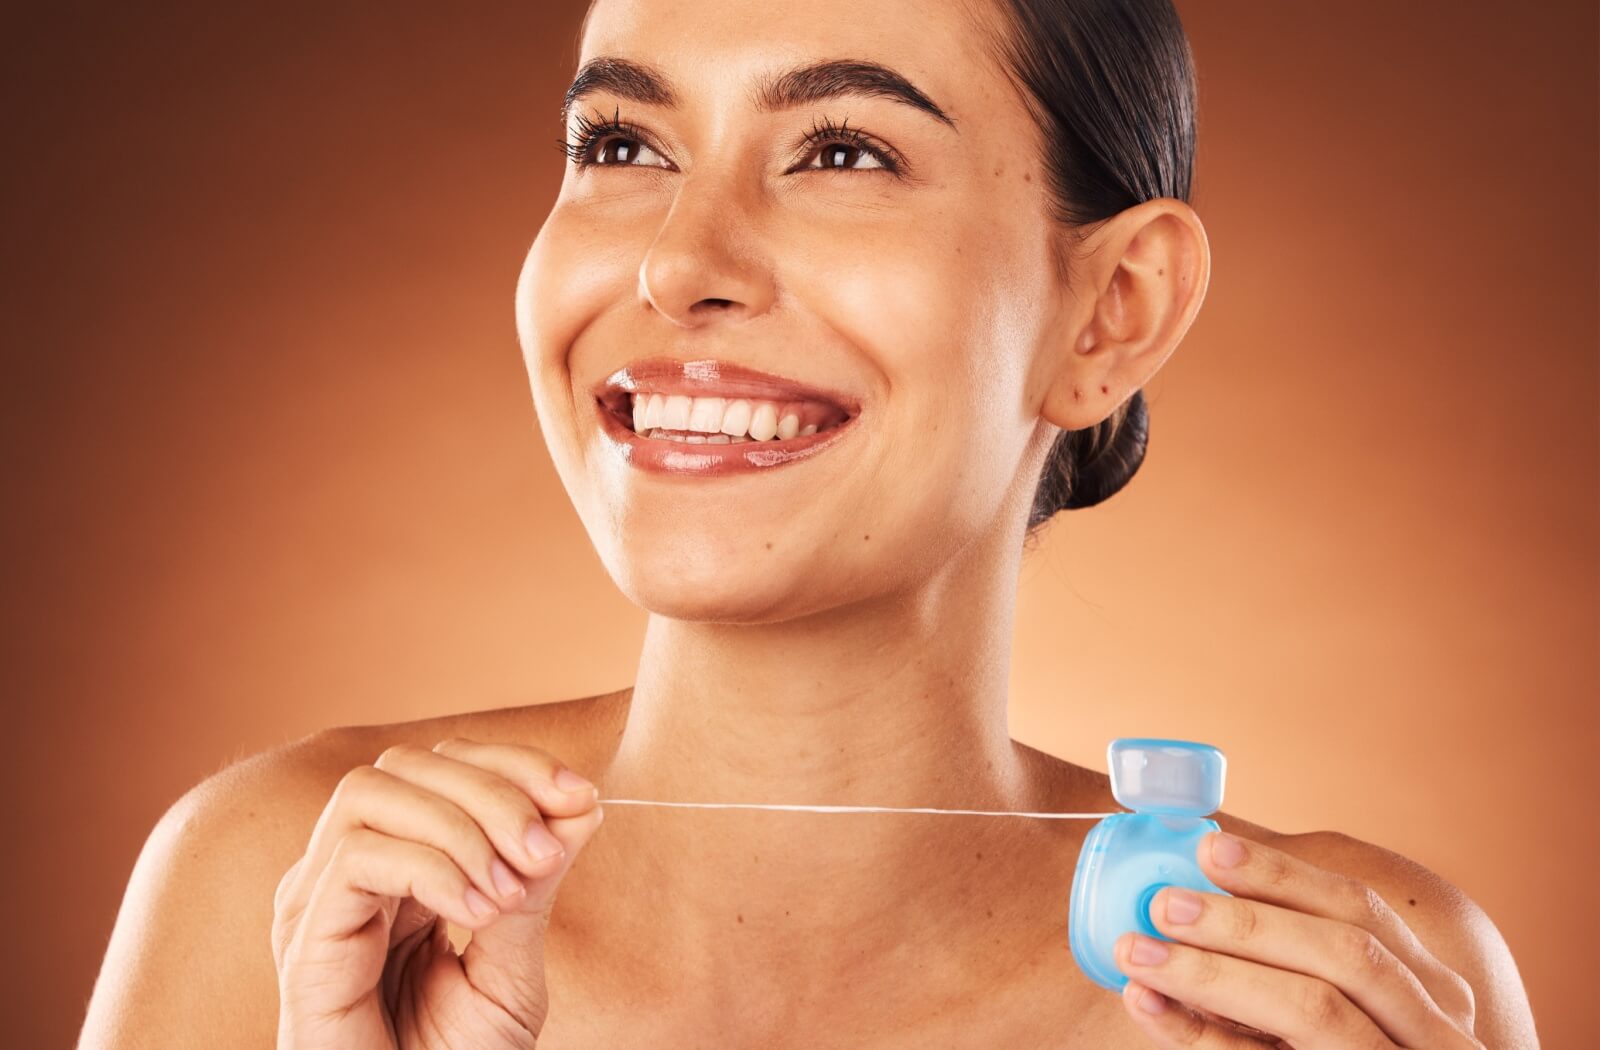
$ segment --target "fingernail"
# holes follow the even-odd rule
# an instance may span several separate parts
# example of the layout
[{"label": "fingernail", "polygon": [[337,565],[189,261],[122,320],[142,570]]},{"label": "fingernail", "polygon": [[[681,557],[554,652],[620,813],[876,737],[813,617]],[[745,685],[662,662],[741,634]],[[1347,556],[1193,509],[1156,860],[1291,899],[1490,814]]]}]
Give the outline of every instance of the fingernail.
[{"label": "fingernail", "polygon": [[1180,887],[1168,887],[1166,891],[1166,899],[1165,914],[1168,921],[1175,924],[1188,924],[1194,922],[1202,911],[1202,902],[1197,894]]},{"label": "fingernail", "polygon": [[1165,944],[1146,937],[1135,937],[1130,954],[1130,959],[1134,964],[1147,966],[1159,964],[1166,961],[1170,953],[1168,948]]},{"label": "fingernail", "polygon": [[556,775],[554,779],[555,785],[565,791],[594,790],[594,785],[571,770],[563,767]]},{"label": "fingernail", "polygon": [[1242,842],[1230,834],[1218,832],[1214,835],[1211,850],[1213,862],[1220,867],[1229,868],[1238,866],[1245,859],[1246,851]]},{"label": "fingernail", "polygon": [[491,863],[492,880],[498,891],[502,897],[511,897],[519,895],[525,891],[523,884],[510,869],[500,858],[496,856]]},{"label": "fingernail", "polygon": [[482,917],[491,914],[496,910],[493,904],[475,888],[469,887],[464,894],[464,899],[469,910],[475,915]]},{"label": "fingernail", "polygon": [[1144,989],[1137,1003],[1138,1007],[1145,1012],[1151,1014],[1158,1014],[1164,1011],[1167,1005],[1165,997],[1152,989]]},{"label": "fingernail", "polygon": [[532,858],[537,861],[548,859],[565,849],[559,841],[540,822],[536,821],[529,825],[525,835],[525,843]]}]

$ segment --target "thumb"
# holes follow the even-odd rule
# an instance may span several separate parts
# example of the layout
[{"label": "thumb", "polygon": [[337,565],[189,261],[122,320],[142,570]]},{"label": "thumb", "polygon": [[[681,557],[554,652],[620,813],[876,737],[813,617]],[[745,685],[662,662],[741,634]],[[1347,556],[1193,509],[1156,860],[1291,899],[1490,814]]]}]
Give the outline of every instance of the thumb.
[{"label": "thumb", "polygon": [[604,818],[599,804],[577,817],[545,817],[545,826],[562,843],[566,855],[560,867],[549,875],[521,879],[528,892],[516,906],[508,905],[491,924],[474,932],[462,955],[462,964],[470,985],[499,1004],[528,1031],[537,1036],[549,1011],[545,977],[545,936],[560,884]]}]

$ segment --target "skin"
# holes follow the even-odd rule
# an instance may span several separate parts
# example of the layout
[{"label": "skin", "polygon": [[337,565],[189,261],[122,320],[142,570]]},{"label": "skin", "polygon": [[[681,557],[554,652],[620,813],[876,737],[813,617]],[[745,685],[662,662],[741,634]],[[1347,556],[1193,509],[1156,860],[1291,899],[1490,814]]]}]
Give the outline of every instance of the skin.
[{"label": "skin", "polygon": [[[551,803],[539,780],[564,764],[613,797],[1105,812],[1117,809],[1104,776],[1011,741],[1006,724],[1009,658],[1024,519],[1054,431],[1094,425],[1150,380],[1179,344],[1203,302],[1211,261],[1201,220],[1183,201],[1150,200],[1086,231],[1050,222],[1038,127],[985,48],[986,8],[957,5],[599,0],[586,23],[579,62],[607,54],[650,64],[674,83],[676,108],[594,95],[578,108],[631,121],[651,136],[631,166],[569,169],[518,281],[515,310],[540,425],[559,474],[602,561],[626,596],[651,612],[634,685],[616,693],[553,704],[327,732],[223,771],[167,814],[140,858],[87,1019],[84,1046],[141,1046],[139,1032],[163,1032],[160,1045],[271,1045],[285,949],[329,874],[330,824],[391,804],[443,749],[470,763],[471,740],[523,747],[515,783],[569,850],[553,878],[515,857],[520,826],[469,791],[458,802],[486,830],[454,839],[468,879],[499,849],[525,879],[526,901],[559,902],[545,925],[504,914],[480,923],[442,895],[418,903],[387,889],[391,941],[441,915],[482,933],[476,963],[500,990],[549,1000],[535,1020],[541,1049],[610,1045],[835,1046],[1255,1046],[1230,1021],[1293,1032],[1292,1046],[1535,1046],[1516,967],[1494,927],[1455,887],[1403,857],[1332,832],[1285,836],[1224,813],[1215,819],[1252,846],[1237,872],[1201,865],[1236,897],[1207,896],[1198,923],[1161,928],[1183,944],[1165,968],[1142,968],[1121,998],[1092,985],[1073,965],[1066,943],[1066,895],[1087,822],[602,808],[606,822]],[[720,357],[859,395],[863,410],[849,446],[764,474],[694,481],[645,475],[607,456],[589,390],[600,378],[644,353]],[[755,76],[809,59],[864,58],[896,68],[954,118],[955,128],[889,99],[854,97],[761,114],[747,100]],[[833,117],[893,147],[905,171],[816,169],[818,149],[792,146],[817,117]],[[354,766],[389,772],[363,803],[338,794]],[[1146,984],[1188,1004],[1151,1016],[1136,1005]],[[197,917],[184,903],[220,884],[224,906]],[[1309,959],[1335,995],[1307,994]],[[198,975],[182,966],[198,950],[215,962]],[[1244,938],[1243,908],[1266,935]],[[429,949],[454,966],[440,932]]]}]

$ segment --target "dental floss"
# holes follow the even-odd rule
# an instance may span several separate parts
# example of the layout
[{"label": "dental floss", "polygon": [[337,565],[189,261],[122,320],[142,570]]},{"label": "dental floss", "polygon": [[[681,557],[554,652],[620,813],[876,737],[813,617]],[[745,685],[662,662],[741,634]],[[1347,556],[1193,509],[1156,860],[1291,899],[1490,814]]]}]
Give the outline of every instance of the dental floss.
[{"label": "dental floss", "polygon": [[1155,926],[1148,912],[1153,898],[1164,886],[1180,886],[1202,892],[1230,895],[1204,875],[1195,858],[1199,839],[1221,828],[1210,816],[1221,806],[1226,768],[1225,755],[1212,745],[1190,741],[1152,738],[1122,738],[1112,741],[1106,755],[1114,799],[1131,811],[1107,813],[1069,813],[863,806],[682,802],[633,799],[600,799],[601,804],[716,809],[748,809],[835,813],[857,812],[1024,817],[1034,819],[1098,819],[1081,848],[1069,895],[1068,933],[1072,957],[1084,974],[1106,989],[1120,992],[1129,979],[1116,964],[1114,946],[1121,934],[1136,930],[1159,940],[1172,940]]},{"label": "dental floss", "polygon": [[996,811],[952,809],[884,807],[872,806],[839,806],[784,804],[677,802],[632,799],[599,799],[599,804],[613,804],[695,808],[732,808],[832,813],[853,812],[881,812],[992,816],[1015,816],[1039,819],[1101,819],[1115,814],[1109,813],[1075,813]]}]

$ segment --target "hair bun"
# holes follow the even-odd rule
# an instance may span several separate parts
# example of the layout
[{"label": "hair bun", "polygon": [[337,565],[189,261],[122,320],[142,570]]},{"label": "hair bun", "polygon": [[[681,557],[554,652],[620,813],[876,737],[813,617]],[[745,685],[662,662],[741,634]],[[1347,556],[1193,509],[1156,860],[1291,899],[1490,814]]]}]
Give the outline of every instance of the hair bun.
[{"label": "hair bun", "polygon": [[1149,419],[1147,402],[1141,388],[1107,419],[1095,426],[1059,433],[1046,459],[1027,526],[1031,531],[1061,510],[1081,509],[1100,503],[1124,487],[1142,465],[1147,449]]},{"label": "hair bun", "polygon": [[1142,390],[1136,390],[1129,400],[1125,413],[1107,440],[1096,442],[1092,438],[1078,443],[1072,463],[1068,497],[1060,509],[1079,509],[1100,503],[1124,487],[1137,471],[1145,458],[1148,436],[1148,407]]}]

